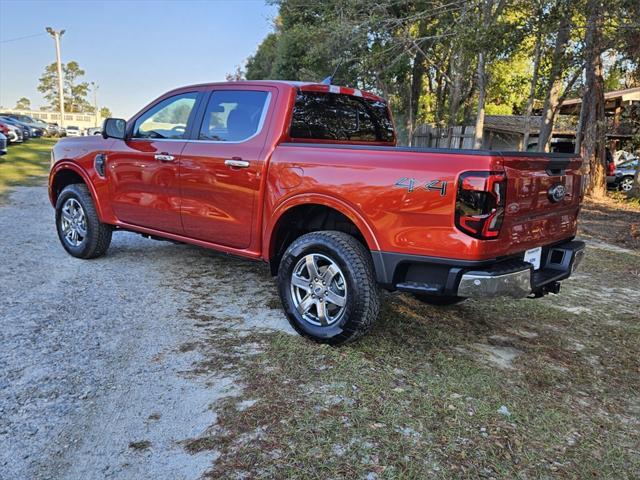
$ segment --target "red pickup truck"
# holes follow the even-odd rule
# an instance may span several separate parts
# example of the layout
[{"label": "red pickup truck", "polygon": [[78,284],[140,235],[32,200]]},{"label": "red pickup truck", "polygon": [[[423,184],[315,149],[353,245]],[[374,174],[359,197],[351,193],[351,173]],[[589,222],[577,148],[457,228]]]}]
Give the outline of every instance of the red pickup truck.
[{"label": "red pickup truck", "polygon": [[71,256],[89,259],[106,253],[114,231],[123,230],[200,246],[269,263],[273,274],[277,276],[281,301],[289,321],[298,332],[314,340],[335,345],[354,340],[370,329],[379,311],[379,288],[409,292],[423,301],[437,305],[449,305],[470,297],[536,297],[559,291],[559,281],[568,278],[583,257],[584,243],[574,239],[584,186],[580,158],[572,155],[396,147],[394,127],[386,100],[360,90],[323,84],[276,81],[250,81],[198,85],[172,90],[151,103],[129,120],[106,119],[102,136],[63,139],[53,148],[49,192],[61,244]]}]

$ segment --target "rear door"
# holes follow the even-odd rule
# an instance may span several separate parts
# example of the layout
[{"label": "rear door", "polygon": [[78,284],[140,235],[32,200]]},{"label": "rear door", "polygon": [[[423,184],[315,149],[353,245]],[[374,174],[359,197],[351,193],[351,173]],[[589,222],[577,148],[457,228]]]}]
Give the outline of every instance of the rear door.
[{"label": "rear door", "polygon": [[507,180],[505,215],[501,234],[501,238],[510,242],[512,251],[520,251],[533,247],[550,244],[571,237],[575,234],[582,193],[581,160],[579,156],[559,154],[515,154],[511,156],[505,152],[503,159]]},{"label": "rear door", "polygon": [[130,139],[116,141],[107,156],[107,173],[112,196],[113,211],[121,222],[176,234],[184,234],[180,216],[180,194],[178,181],[180,157],[195,115],[195,107],[199,94],[198,90],[178,94],[159,100],[136,118],[130,130]]},{"label": "rear door", "polygon": [[181,212],[185,233],[190,237],[234,248],[247,248],[250,244],[255,216],[256,204],[264,161],[266,139],[269,122],[267,118],[275,104],[277,89],[267,87],[245,87],[235,85],[227,87],[218,87],[210,93],[205,106],[199,114],[196,128],[182,154],[180,176],[180,187],[182,198]]}]

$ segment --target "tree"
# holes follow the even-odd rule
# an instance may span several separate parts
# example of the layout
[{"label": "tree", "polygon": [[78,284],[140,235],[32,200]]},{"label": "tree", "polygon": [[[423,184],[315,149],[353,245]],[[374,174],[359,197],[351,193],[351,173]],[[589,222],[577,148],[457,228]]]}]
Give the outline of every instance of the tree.
[{"label": "tree", "polygon": [[555,43],[552,55],[550,61],[550,71],[546,85],[546,94],[542,114],[542,120],[538,140],[538,150],[541,152],[548,152],[550,147],[551,140],[556,114],[560,103],[560,97],[563,86],[563,77],[567,67],[568,59],[567,52],[570,39],[571,29],[573,25],[571,8],[572,0],[559,0],[553,16],[557,19],[557,31],[555,34]]},{"label": "tree", "polygon": [[246,63],[246,71],[245,75],[248,80],[262,80],[275,78],[273,71],[273,66],[277,53],[276,48],[279,40],[278,33],[270,33],[260,44],[256,53],[249,58]]},{"label": "tree", "polygon": [[476,44],[480,47],[477,53],[477,77],[478,99],[477,111],[475,123],[474,138],[474,148],[479,149],[483,147],[483,141],[486,99],[488,83],[487,70],[486,65],[488,56],[491,61],[496,56],[504,52],[504,49],[500,42],[495,42],[497,30],[498,22],[506,5],[504,0],[482,0],[479,9],[479,23],[475,32],[479,32]]},{"label": "tree", "polygon": [[528,147],[531,127],[531,118],[533,110],[533,106],[535,99],[535,95],[538,84],[540,69],[540,63],[542,54],[543,34],[543,23],[545,18],[544,11],[544,0],[534,3],[533,13],[534,17],[537,21],[534,27],[535,31],[535,41],[533,53],[533,63],[529,94],[524,114],[525,118],[524,132],[522,145],[522,149],[526,151]]},{"label": "tree", "polygon": [[16,103],[16,109],[26,110],[30,110],[31,108],[31,104],[30,100],[26,97],[21,97]]},{"label": "tree", "polygon": [[[79,112],[91,110],[91,106],[87,99],[87,95],[89,90],[89,86],[88,82],[79,82],[79,78],[85,75],[85,71],[79,67],[79,63],[71,61],[62,65],[63,77],[63,94],[65,111],[70,112]],[[52,109],[59,110],[57,69],[56,64],[52,63],[46,67],[42,75],[39,80],[38,90],[42,93]]]},{"label": "tree", "polygon": [[584,160],[588,162],[590,169],[589,183],[587,191],[591,196],[602,197],[606,196],[605,134],[604,89],[602,54],[602,33],[603,23],[602,6],[600,0],[588,0],[587,8],[588,13],[585,37],[586,68],[585,75],[585,88],[582,100],[580,131],[582,137],[581,146],[581,153]]},{"label": "tree", "polygon": [[235,71],[231,73],[227,73],[225,76],[226,81],[230,82],[233,81],[240,81],[245,79],[245,73],[243,69],[239,66],[236,66]]},{"label": "tree", "polygon": [[112,117],[112,113],[110,109],[107,107],[101,107],[99,111],[100,117],[104,119]]}]

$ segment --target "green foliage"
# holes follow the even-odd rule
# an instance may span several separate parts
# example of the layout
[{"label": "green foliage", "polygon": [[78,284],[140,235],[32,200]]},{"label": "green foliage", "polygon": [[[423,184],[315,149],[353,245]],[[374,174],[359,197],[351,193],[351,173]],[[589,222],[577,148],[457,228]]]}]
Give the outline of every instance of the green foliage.
[{"label": "green foliage", "polygon": [[103,119],[112,117],[112,113],[110,109],[107,107],[101,107],[99,113],[100,111],[100,115]]},{"label": "green foliage", "polygon": [[31,102],[29,98],[25,97],[21,97],[16,103],[16,109],[29,110],[31,107]]},{"label": "green foliage", "polygon": [[[92,111],[93,109],[87,99],[89,88],[88,82],[79,82],[80,77],[85,76],[85,71],[81,69],[78,63],[74,61],[62,65],[64,106],[66,112],[75,112]],[[46,66],[42,75],[39,80],[38,91],[42,93],[52,109],[59,109],[58,83],[57,68],[55,63]]]},{"label": "green foliage", "polygon": [[[478,58],[482,53],[486,64],[486,112],[490,114],[522,114],[527,104],[533,71],[532,67],[536,38],[540,39],[541,60],[538,80],[534,86],[535,108],[540,107],[550,88],[549,79],[554,61],[558,63],[563,97],[580,95],[583,89],[581,71],[584,64],[584,40],[586,0],[479,0],[450,2],[445,0],[363,0],[310,2],[306,0],[271,0],[280,9],[272,31],[246,63],[246,79],[278,79],[319,81],[337,70],[333,83],[361,88],[380,94],[389,100],[401,138],[406,141],[412,128],[423,122],[448,125],[473,123],[479,95]],[[613,0],[607,5],[606,46],[618,56],[607,77],[607,87],[611,89],[639,85],[638,66],[640,62],[640,2],[629,0]],[[554,59],[553,52],[560,25],[568,19],[571,30],[566,48]]]}]

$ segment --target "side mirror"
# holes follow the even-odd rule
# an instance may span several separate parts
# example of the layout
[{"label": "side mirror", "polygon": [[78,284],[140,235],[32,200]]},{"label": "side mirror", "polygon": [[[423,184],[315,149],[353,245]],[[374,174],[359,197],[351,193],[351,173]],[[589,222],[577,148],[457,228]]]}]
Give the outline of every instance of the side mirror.
[{"label": "side mirror", "polygon": [[122,119],[114,118],[107,118],[104,122],[103,126],[102,133],[103,138],[112,138],[124,140],[126,136],[126,121]]}]

